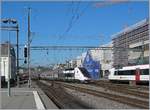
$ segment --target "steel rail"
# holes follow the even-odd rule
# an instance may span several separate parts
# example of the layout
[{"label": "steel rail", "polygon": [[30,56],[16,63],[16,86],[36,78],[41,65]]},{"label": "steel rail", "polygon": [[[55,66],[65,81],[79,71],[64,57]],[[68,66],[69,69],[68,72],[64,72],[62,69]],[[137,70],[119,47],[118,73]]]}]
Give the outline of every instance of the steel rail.
[{"label": "steel rail", "polygon": [[[39,82],[37,83],[39,86],[46,94],[58,107],[58,108],[63,109],[80,109],[78,108],[82,109],[80,108],[85,109],[92,109],[92,107],[89,107],[89,106],[85,104],[81,101],[78,99],[77,99],[71,95],[70,95],[65,91],[64,90],[64,89],[60,87],[56,88],[56,84],[52,86],[49,85],[45,83]],[[60,86],[59,84],[58,86]]]},{"label": "steel rail", "polygon": [[149,95],[150,94],[139,91],[133,90],[132,91],[129,87],[128,89],[126,85],[126,87],[117,85],[102,83],[96,83],[92,84],[89,84],[93,86],[94,84],[94,86],[106,88],[106,89],[118,92],[131,95],[136,96],[143,98],[149,99]]},{"label": "steel rail", "polygon": [[70,85],[58,82],[54,82],[57,83],[58,83],[67,88],[68,88],[82,92],[93,95],[98,97],[102,97],[112,100],[126,104],[136,107],[147,109],[149,108],[149,102],[147,101],[137,99],[129,97],[118,95],[104,92],[100,91],[93,90],[83,87],[76,86],[74,85]]},{"label": "steel rail", "polygon": [[[51,93],[48,89],[45,89],[45,86],[47,86],[39,82],[37,82],[37,84],[45,93],[54,103],[59,109],[64,109],[65,107],[58,101],[56,96]],[[49,88],[48,86],[47,88]]]},{"label": "steel rail", "polygon": [[149,91],[149,86],[145,86],[135,85],[130,86],[129,84],[125,85],[127,84],[117,84],[115,83],[114,85],[114,83],[107,80],[108,81],[100,80],[99,81],[95,81],[94,84],[96,83],[97,84],[103,84],[101,83],[106,84],[111,84],[113,87],[113,85],[116,86],[125,87],[129,89],[137,89],[141,88],[141,89]]}]

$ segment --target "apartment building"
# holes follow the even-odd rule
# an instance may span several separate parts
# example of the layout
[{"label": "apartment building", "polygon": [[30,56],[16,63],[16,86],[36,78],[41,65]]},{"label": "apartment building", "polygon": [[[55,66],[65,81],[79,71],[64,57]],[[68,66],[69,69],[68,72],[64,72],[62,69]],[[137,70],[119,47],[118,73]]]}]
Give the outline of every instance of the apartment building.
[{"label": "apartment building", "polygon": [[128,27],[117,33],[112,36],[113,37],[112,42],[113,40],[113,46],[114,50],[113,53],[114,61],[113,66],[117,68],[124,66],[131,65],[144,64],[148,63],[148,59],[149,55],[148,56],[149,50],[149,19],[145,19],[133,25]]}]

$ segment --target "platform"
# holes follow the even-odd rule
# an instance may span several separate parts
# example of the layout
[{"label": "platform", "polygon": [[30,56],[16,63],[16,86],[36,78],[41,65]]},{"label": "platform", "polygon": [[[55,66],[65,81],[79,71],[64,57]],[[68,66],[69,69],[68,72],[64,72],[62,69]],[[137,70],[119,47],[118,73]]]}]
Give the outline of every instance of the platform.
[{"label": "platform", "polygon": [[53,102],[45,95],[43,91],[39,88],[38,87],[35,83],[36,82],[32,82],[32,87],[30,88],[28,88],[27,84],[21,85],[21,87],[19,88],[15,87],[11,88],[11,95],[12,96],[8,97],[7,92],[7,88],[3,88],[0,90],[1,100],[0,109],[35,109],[39,110],[52,109],[57,109],[57,108]]}]

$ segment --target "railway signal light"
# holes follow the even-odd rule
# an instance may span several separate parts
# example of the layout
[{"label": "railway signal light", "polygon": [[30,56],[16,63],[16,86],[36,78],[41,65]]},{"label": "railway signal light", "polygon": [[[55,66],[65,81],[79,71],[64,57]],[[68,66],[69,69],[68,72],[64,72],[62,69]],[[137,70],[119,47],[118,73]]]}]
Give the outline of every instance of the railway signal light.
[{"label": "railway signal light", "polygon": [[27,50],[28,50],[26,45],[25,44],[24,51],[24,57],[27,58]]},{"label": "railway signal light", "polygon": [[26,65],[27,62],[25,58],[24,62]]},{"label": "railway signal light", "polygon": [[25,59],[24,61],[25,65],[27,62],[26,57],[27,59],[28,54],[27,56],[28,52],[27,53],[28,50],[26,45],[25,44],[24,51],[24,55]]}]

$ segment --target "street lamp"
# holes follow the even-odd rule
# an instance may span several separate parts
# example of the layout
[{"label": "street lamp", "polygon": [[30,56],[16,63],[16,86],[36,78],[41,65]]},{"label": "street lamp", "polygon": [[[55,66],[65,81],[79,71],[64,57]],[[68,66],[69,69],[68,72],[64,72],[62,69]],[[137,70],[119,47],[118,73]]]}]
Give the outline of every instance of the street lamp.
[{"label": "street lamp", "polygon": [[9,18],[4,19],[0,20],[4,23],[8,23],[11,24],[9,23],[16,24],[17,22],[17,20]]},{"label": "street lamp", "polygon": [[[9,30],[16,31],[17,31],[17,84],[19,87],[19,68],[18,70],[19,66],[19,59],[18,61],[19,57],[19,44],[18,46],[19,42],[19,38],[18,40],[19,36],[19,28],[18,24],[17,20],[9,18],[5,18],[7,19],[1,19],[1,22],[5,24],[10,24],[8,25],[13,24],[17,24],[15,27],[10,27],[12,26],[6,27],[1,26],[2,31],[3,30],[6,30],[11,31]],[[10,67],[10,60],[11,62],[10,57],[10,35],[9,33],[8,44],[8,63],[9,67],[8,72],[8,96],[12,95],[10,93],[10,72],[11,74]]]}]

